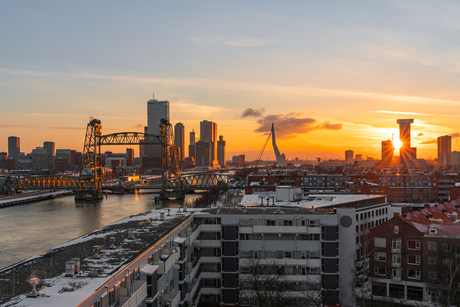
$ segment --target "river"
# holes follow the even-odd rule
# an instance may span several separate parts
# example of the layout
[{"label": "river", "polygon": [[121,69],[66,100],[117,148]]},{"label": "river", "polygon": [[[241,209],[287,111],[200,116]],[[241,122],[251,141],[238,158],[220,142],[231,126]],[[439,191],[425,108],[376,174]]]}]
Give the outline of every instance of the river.
[{"label": "river", "polygon": [[195,198],[200,196],[196,194],[187,194],[185,200],[168,200],[155,203],[154,198],[158,194],[143,194],[138,193],[122,195],[111,194],[101,200],[88,202],[84,201],[75,201],[73,196],[69,196],[60,198],[8,207],[0,209],[0,269],[35,255],[45,254],[48,249],[66,242],[128,216],[145,212],[155,208],[183,206],[184,203],[190,206]]}]

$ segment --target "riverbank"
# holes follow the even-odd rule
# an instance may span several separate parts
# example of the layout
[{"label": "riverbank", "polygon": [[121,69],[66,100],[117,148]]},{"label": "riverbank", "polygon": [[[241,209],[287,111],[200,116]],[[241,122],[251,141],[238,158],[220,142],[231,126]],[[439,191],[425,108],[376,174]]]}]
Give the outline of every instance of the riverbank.
[{"label": "riverbank", "polygon": [[28,193],[21,193],[21,195],[8,196],[4,196],[0,198],[0,208],[12,206],[27,203],[41,201],[61,197],[74,194],[73,190],[60,190],[58,191],[44,191]]}]

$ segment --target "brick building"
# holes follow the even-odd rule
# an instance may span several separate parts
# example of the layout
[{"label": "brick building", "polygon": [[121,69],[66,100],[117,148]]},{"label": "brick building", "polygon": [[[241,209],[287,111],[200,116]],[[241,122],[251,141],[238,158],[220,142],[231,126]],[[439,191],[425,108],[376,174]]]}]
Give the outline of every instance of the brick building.
[{"label": "brick building", "polygon": [[395,213],[393,218],[373,229],[369,233],[370,268],[369,273],[372,284],[372,293],[375,298],[405,301],[407,303],[416,304],[422,302],[427,304],[442,303],[449,299],[451,304],[458,303],[460,286],[459,277],[460,262],[458,258],[460,254],[460,225],[457,221],[460,214],[460,201],[431,206],[427,205],[421,210],[401,215]]}]

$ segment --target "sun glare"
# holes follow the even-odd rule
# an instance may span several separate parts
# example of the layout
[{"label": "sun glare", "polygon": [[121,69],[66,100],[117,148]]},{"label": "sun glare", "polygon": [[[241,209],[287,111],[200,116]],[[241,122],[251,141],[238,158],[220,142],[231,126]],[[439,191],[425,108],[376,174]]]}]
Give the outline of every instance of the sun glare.
[{"label": "sun glare", "polygon": [[402,142],[398,139],[397,139],[393,141],[393,145],[395,149],[400,149],[401,145],[402,147]]}]

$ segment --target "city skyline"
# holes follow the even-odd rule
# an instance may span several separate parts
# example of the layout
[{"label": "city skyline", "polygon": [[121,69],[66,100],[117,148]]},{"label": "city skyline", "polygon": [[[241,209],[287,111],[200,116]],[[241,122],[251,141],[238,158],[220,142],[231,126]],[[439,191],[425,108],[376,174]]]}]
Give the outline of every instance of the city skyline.
[{"label": "city skyline", "polygon": [[[195,5],[184,3],[179,10],[171,4],[108,5],[83,3],[75,4],[37,3],[24,1],[20,3],[2,3],[0,13],[1,37],[4,47],[0,53],[0,99],[2,106],[0,117],[0,151],[8,151],[7,138],[12,135],[21,138],[21,151],[28,152],[45,141],[52,140],[57,148],[82,149],[88,117],[102,120],[104,134],[122,131],[143,131],[146,124],[145,102],[151,95],[171,102],[171,123],[184,123],[187,135],[193,129],[199,132],[199,121],[206,120],[216,122],[227,143],[227,157],[244,153],[247,160],[254,160],[264,143],[271,124],[276,123],[278,148],[290,159],[323,157],[343,158],[343,152],[349,149],[364,156],[380,157],[381,142],[399,136],[396,118],[413,118],[411,146],[417,147],[417,158],[437,158],[437,138],[446,135],[452,136],[452,151],[459,150],[460,95],[456,87],[459,77],[458,47],[454,43],[459,35],[458,16],[460,6],[452,0],[434,3],[428,1],[412,2],[335,3],[334,9],[323,3],[297,3],[291,6],[262,2],[232,4],[201,2]],[[148,21],[152,11],[158,20],[153,26]],[[273,151],[267,151],[262,159],[274,159]]]}]

